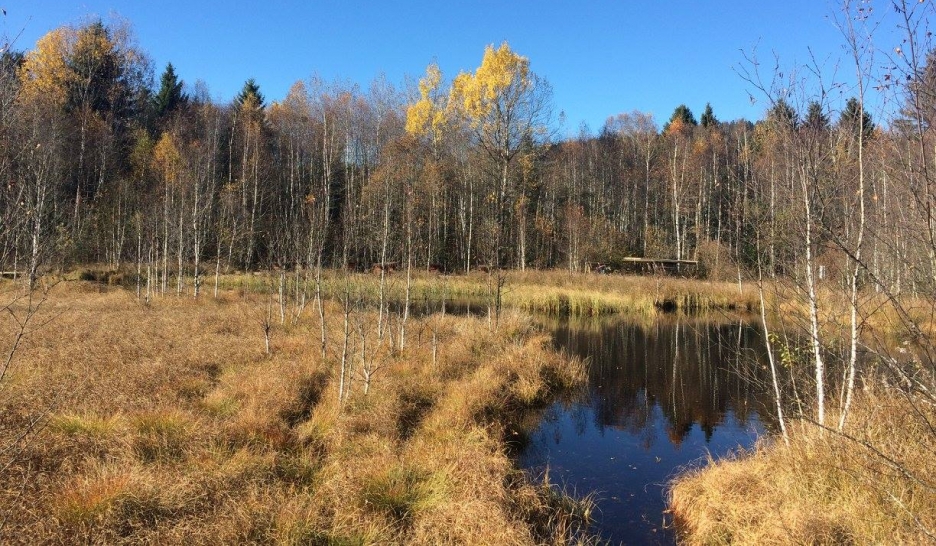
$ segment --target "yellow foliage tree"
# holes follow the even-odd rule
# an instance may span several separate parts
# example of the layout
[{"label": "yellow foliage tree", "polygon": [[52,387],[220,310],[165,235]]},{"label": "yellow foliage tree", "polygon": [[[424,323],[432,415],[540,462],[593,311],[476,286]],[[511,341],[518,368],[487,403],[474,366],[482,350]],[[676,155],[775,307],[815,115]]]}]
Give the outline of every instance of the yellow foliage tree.
[{"label": "yellow foliage tree", "polygon": [[[551,90],[547,82],[531,72],[528,58],[515,53],[506,41],[498,47],[487,45],[480,66],[473,72],[462,72],[452,82],[445,111],[440,108],[441,100],[433,100],[441,78],[433,64],[429,66],[426,77],[420,83],[420,99],[408,112],[407,129],[415,134],[435,133],[445,127],[466,131],[491,164],[485,171],[498,173],[487,199],[492,209],[490,261],[492,268],[494,315],[496,324],[501,302],[501,292],[505,277],[501,270],[505,257],[508,218],[512,202],[525,203],[523,189],[511,186],[511,167],[518,154],[535,149],[537,144],[545,140],[549,132]],[[517,243],[523,253],[524,240],[521,234]]]},{"label": "yellow foliage tree", "polygon": [[459,120],[472,132],[477,143],[494,163],[500,176],[499,189],[495,197],[498,225],[495,235],[494,266],[500,268],[500,250],[507,210],[510,166],[517,154],[547,136],[550,113],[551,90],[547,82],[531,72],[528,58],[515,53],[505,41],[498,49],[491,45],[486,48],[481,64],[474,73],[460,73],[453,82],[449,98],[449,112],[452,117]]},{"label": "yellow foliage tree", "polygon": [[453,82],[449,104],[450,110],[467,124],[474,133],[479,143],[488,154],[502,162],[509,162],[520,149],[524,139],[545,135],[549,115],[548,104],[551,93],[548,84],[530,71],[528,58],[515,53],[505,41],[498,49],[491,45],[486,47],[481,66],[473,73],[460,73]]},{"label": "yellow foliage tree", "polygon": [[168,133],[163,133],[156,145],[153,151],[153,161],[155,171],[159,173],[167,185],[175,184],[179,179],[181,175],[182,165],[182,158],[179,150],[172,135]]},{"label": "yellow foliage tree", "polygon": [[444,131],[447,119],[444,97],[440,89],[443,74],[435,63],[431,63],[427,68],[425,77],[420,80],[419,85],[420,99],[408,106],[406,116],[406,131],[415,136],[429,136],[434,145],[438,142]]},{"label": "yellow foliage tree", "polygon": [[131,38],[127,27],[108,28],[100,20],[80,27],[62,27],[52,30],[39,39],[34,50],[27,53],[17,75],[20,82],[19,101],[48,117],[61,116],[63,122],[73,126],[79,138],[75,148],[76,164],[67,184],[72,186],[75,195],[72,228],[75,233],[80,233],[82,202],[93,198],[103,185],[112,182],[107,175],[113,171],[112,157],[122,162],[129,154],[118,148],[128,141],[130,123],[114,123],[120,119],[127,120],[132,116],[134,103],[138,101],[146,84],[147,60],[130,45]]},{"label": "yellow foliage tree", "polygon": [[497,50],[491,45],[486,47],[481,66],[476,70],[475,74],[461,73],[456,80],[454,87],[464,101],[465,110],[476,117],[485,114],[493,102],[516,81],[521,86],[525,84],[529,73],[528,59],[512,51],[505,41]]},{"label": "yellow foliage tree", "polygon": [[470,129],[479,145],[503,166],[511,161],[526,142],[532,142],[547,135],[551,90],[548,84],[530,71],[528,58],[515,53],[505,41],[500,47],[487,46],[481,64],[474,73],[461,72],[454,80],[449,92],[447,104],[443,105],[444,97],[441,89],[442,73],[435,63],[428,65],[426,74],[419,82],[419,99],[407,108],[406,131],[416,136],[429,136],[436,142],[450,122],[459,122]]},{"label": "yellow foliage tree", "polygon": [[26,100],[37,100],[50,101],[52,106],[62,107],[67,99],[68,86],[72,77],[72,73],[66,62],[67,55],[69,48],[69,36],[64,27],[51,31],[39,39],[34,50],[27,53],[19,70],[19,77],[21,84],[21,97]]},{"label": "yellow foliage tree", "polygon": [[125,87],[124,75],[146,64],[141,54],[121,41],[128,40],[123,29],[111,30],[99,21],[79,28],[63,27],[52,30],[39,39],[34,50],[27,53],[18,74],[22,85],[23,98],[51,101],[53,105],[97,111],[105,110],[112,107],[119,94],[129,92]]}]

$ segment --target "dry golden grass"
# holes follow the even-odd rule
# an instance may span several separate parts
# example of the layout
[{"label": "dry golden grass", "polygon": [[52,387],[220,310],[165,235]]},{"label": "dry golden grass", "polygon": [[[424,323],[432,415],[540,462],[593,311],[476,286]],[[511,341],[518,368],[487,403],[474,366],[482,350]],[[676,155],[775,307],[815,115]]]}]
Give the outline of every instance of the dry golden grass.
[{"label": "dry golden grass", "polygon": [[[564,271],[530,271],[510,272],[503,296],[505,305],[529,311],[578,316],[591,316],[614,313],[656,315],[664,311],[675,311],[694,313],[716,310],[750,311],[756,309],[757,293],[749,284],[740,293],[736,283],[710,281],[661,276],[629,275],[603,275],[588,273],[570,274]],[[483,287],[484,275],[466,278],[473,279]]]},{"label": "dry golden grass", "polygon": [[[506,271],[506,281],[502,294],[502,302],[505,307],[531,312],[557,315],[588,316],[621,313],[655,316],[663,312],[699,313],[709,311],[732,311],[749,312],[758,308],[756,288],[747,283],[740,292],[737,283],[660,276],[579,273],[557,270],[528,270],[524,271]],[[464,274],[442,275],[415,270],[412,275],[411,296],[414,302],[450,300],[469,301],[480,304],[490,301],[492,276],[480,271]],[[378,298],[380,276],[369,273],[352,273],[355,288],[373,301]],[[269,282],[264,275],[229,275],[222,278],[223,285],[233,289],[252,286],[256,289]],[[386,296],[393,301],[402,301],[405,291],[405,275],[400,271],[385,277]],[[323,291],[337,295],[344,287],[344,272],[326,271],[323,276]]]},{"label": "dry golden grass", "polygon": [[[894,299],[883,293],[876,292],[870,287],[865,287],[859,293],[858,318],[861,322],[862,336],[871,346],[883,348],[905,341],[908,336],[910,323],[929,339],[936,337],[936,324],[932,300],[904,293],[896,302],[903,311],[899,311]],[[850,326],[850,292],[847,288],[825,280],[817,286],[817,306],[820,331],[824,343],[848,338]],[[794,326],[803,331],[807,331],[809,319],[808,299],[802,287],[798,287],[786,280],[778,280],[765,286],[765,295],[769,313],[789,326]]]},{"label": "dry golden grass", "polygon": [[936,468],[933,464],[936,440],[923,417],[932,422],[936,413],[924,404],[914,408],[900,393],[868,390],[855,401],[844,436],[803,422],[793,425],[789,447],[779,440],[761,444],[752,452],[733,459],[714,462],[676,478],[670,493],[670,507],[686,544],[920,544],[933,542],[936,528]]},{"label": "dry golden grass", "polygon": [[[368,332],[372,356],[381,366],[366,397],[357,381],[347,401],[338,402],[337,369],[342,323],[339,307],[327,302],[329,358],[320,359],[318,314],[309,305],[297,323],[273,324],[273,355],[266,355],[260,323],[266,298],[226,292],[219,298],[163,297],[143,305],[124,289],[70,280],[54,288],[0,388],[0,437],[5,445],[38,416],[41,425],[0,464],[0,541],[7,543],[123,543],[438,544],[475,543],[498,544],[571,543],[590,540],[583,532],[589,506],[566,497],[547,485],[534,485],[512,466],[504,441],[523,410],[584,379],[582,364],[557,355],[526,317],[507,313],[497,333],[489,331],[485,320],[436,315],[410,321],[405,349],[377,343],[373,327]],[[369,311],[359,311],[358,321],[369,326],[377,321]],[[7,282],[0,289],[5,302],[18,287]],[[11,337],[11,323],[4,323],[1,340]]]}]

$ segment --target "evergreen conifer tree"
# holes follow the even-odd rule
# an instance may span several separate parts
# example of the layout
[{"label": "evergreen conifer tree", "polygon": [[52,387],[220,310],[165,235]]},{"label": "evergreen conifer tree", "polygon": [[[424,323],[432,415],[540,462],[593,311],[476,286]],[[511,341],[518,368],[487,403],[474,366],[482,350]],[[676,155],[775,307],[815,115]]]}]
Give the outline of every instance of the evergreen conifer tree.
[{"label": "evergreen conifer tree", "polygon": [[265,107],[265,99],[261,92],[259,87],[254,78],[250,78],[245,83],[242,89],[235,98],[235,102],[239,107],[243,107],[245,104],[249,104],[255,108],[262,109]]},{"label": "evergreen conifer tree", "polygon": [[663,133],[667,132],[671,125],[678,122],[679,127],[683,127],[690,126],[694,127],[698,125],[698,123],[690,109],[684,104],[680,104],[674,111],[669,120],[663,127]]},{"label": "evergreen conifer tree", "polygon": [[[865,110],[861,108],[856,98],[852,97],[847,101],[845,109],[842,112],[839,121],[839,126],[851,130],[856,137],[861,130],[865,139],[869,139],[873,134],[875,126],[869,113]],[[859,117],[862,123],[859,126]]]},{"label": "evergreen conifer tree", "polygon": [[806,117],[803,124],[808,128],[817,131],[822,131],[829,128],[829,118],[823,111],[821,104],[815,101],[811,101],[808,106]]},{"label": "evergreen conifer tree", "polygon": [[715,115],[714,115],[712,107],[710,103],[706,103],[705,109],[700,119],[700,124],[704,127],[708,128],[709,127],[717,126],[719,122]]},{"label": "evergreen conifer tree", "polygon": [[161,85],[159,91],[153,98],[153,108],[156,119],[162,119],[167,116],[180,107],[187,103],[188,97],[182,92],[183,86],[183,82],[179,80],[175,72],[173,65],[169,62],[161,78]]}]

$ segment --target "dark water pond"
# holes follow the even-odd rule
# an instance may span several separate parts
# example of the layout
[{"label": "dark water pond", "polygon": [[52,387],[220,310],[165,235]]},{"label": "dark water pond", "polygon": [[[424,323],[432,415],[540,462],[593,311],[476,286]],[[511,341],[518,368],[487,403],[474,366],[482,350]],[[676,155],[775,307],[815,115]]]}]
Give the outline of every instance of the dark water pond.
[{"label": "dark water pond", "polygon": [[701,463],[709,453],[716,458],[752,445],[760,433],[770,426],[762,338],[757,328],[744,322],[720,323],[667,317],[644,324],[631,321],[560,323],[553,325],[557,347],[587,360],[590,369],[587,389],[572,400],[558,401],[546,410],[519,457],[519,464],[537,474],[548,468],[550,481],[578,494],[597,493],[597,531],[613,544],[670,544],[676,541],[665,514],[665,483],[688,465]]}]

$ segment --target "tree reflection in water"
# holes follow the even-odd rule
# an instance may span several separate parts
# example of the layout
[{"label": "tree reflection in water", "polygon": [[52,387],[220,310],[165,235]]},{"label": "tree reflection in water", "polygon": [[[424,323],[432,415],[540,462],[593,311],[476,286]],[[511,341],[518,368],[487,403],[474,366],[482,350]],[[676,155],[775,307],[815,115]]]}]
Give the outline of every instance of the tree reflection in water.
[{"label": "tree reflection in water", "polygon": [[521,466],[539,471],[549,465],[550,474],[578,492],[599,491],[600,530],[611,542],[670,543],[675,539],[663,526],[664,484],[673,473],[710,453],[716,458],[740,447],[750,447],[764,427],[771,427],[770,399],[765,386],[764,345],[756,325],[666,317],[650,322],[622,321],[563,322],[553,326],[557,346],[589,362],[590,374],[587,391],[573,401],[558,402],[546,410],[520,459]]}]

